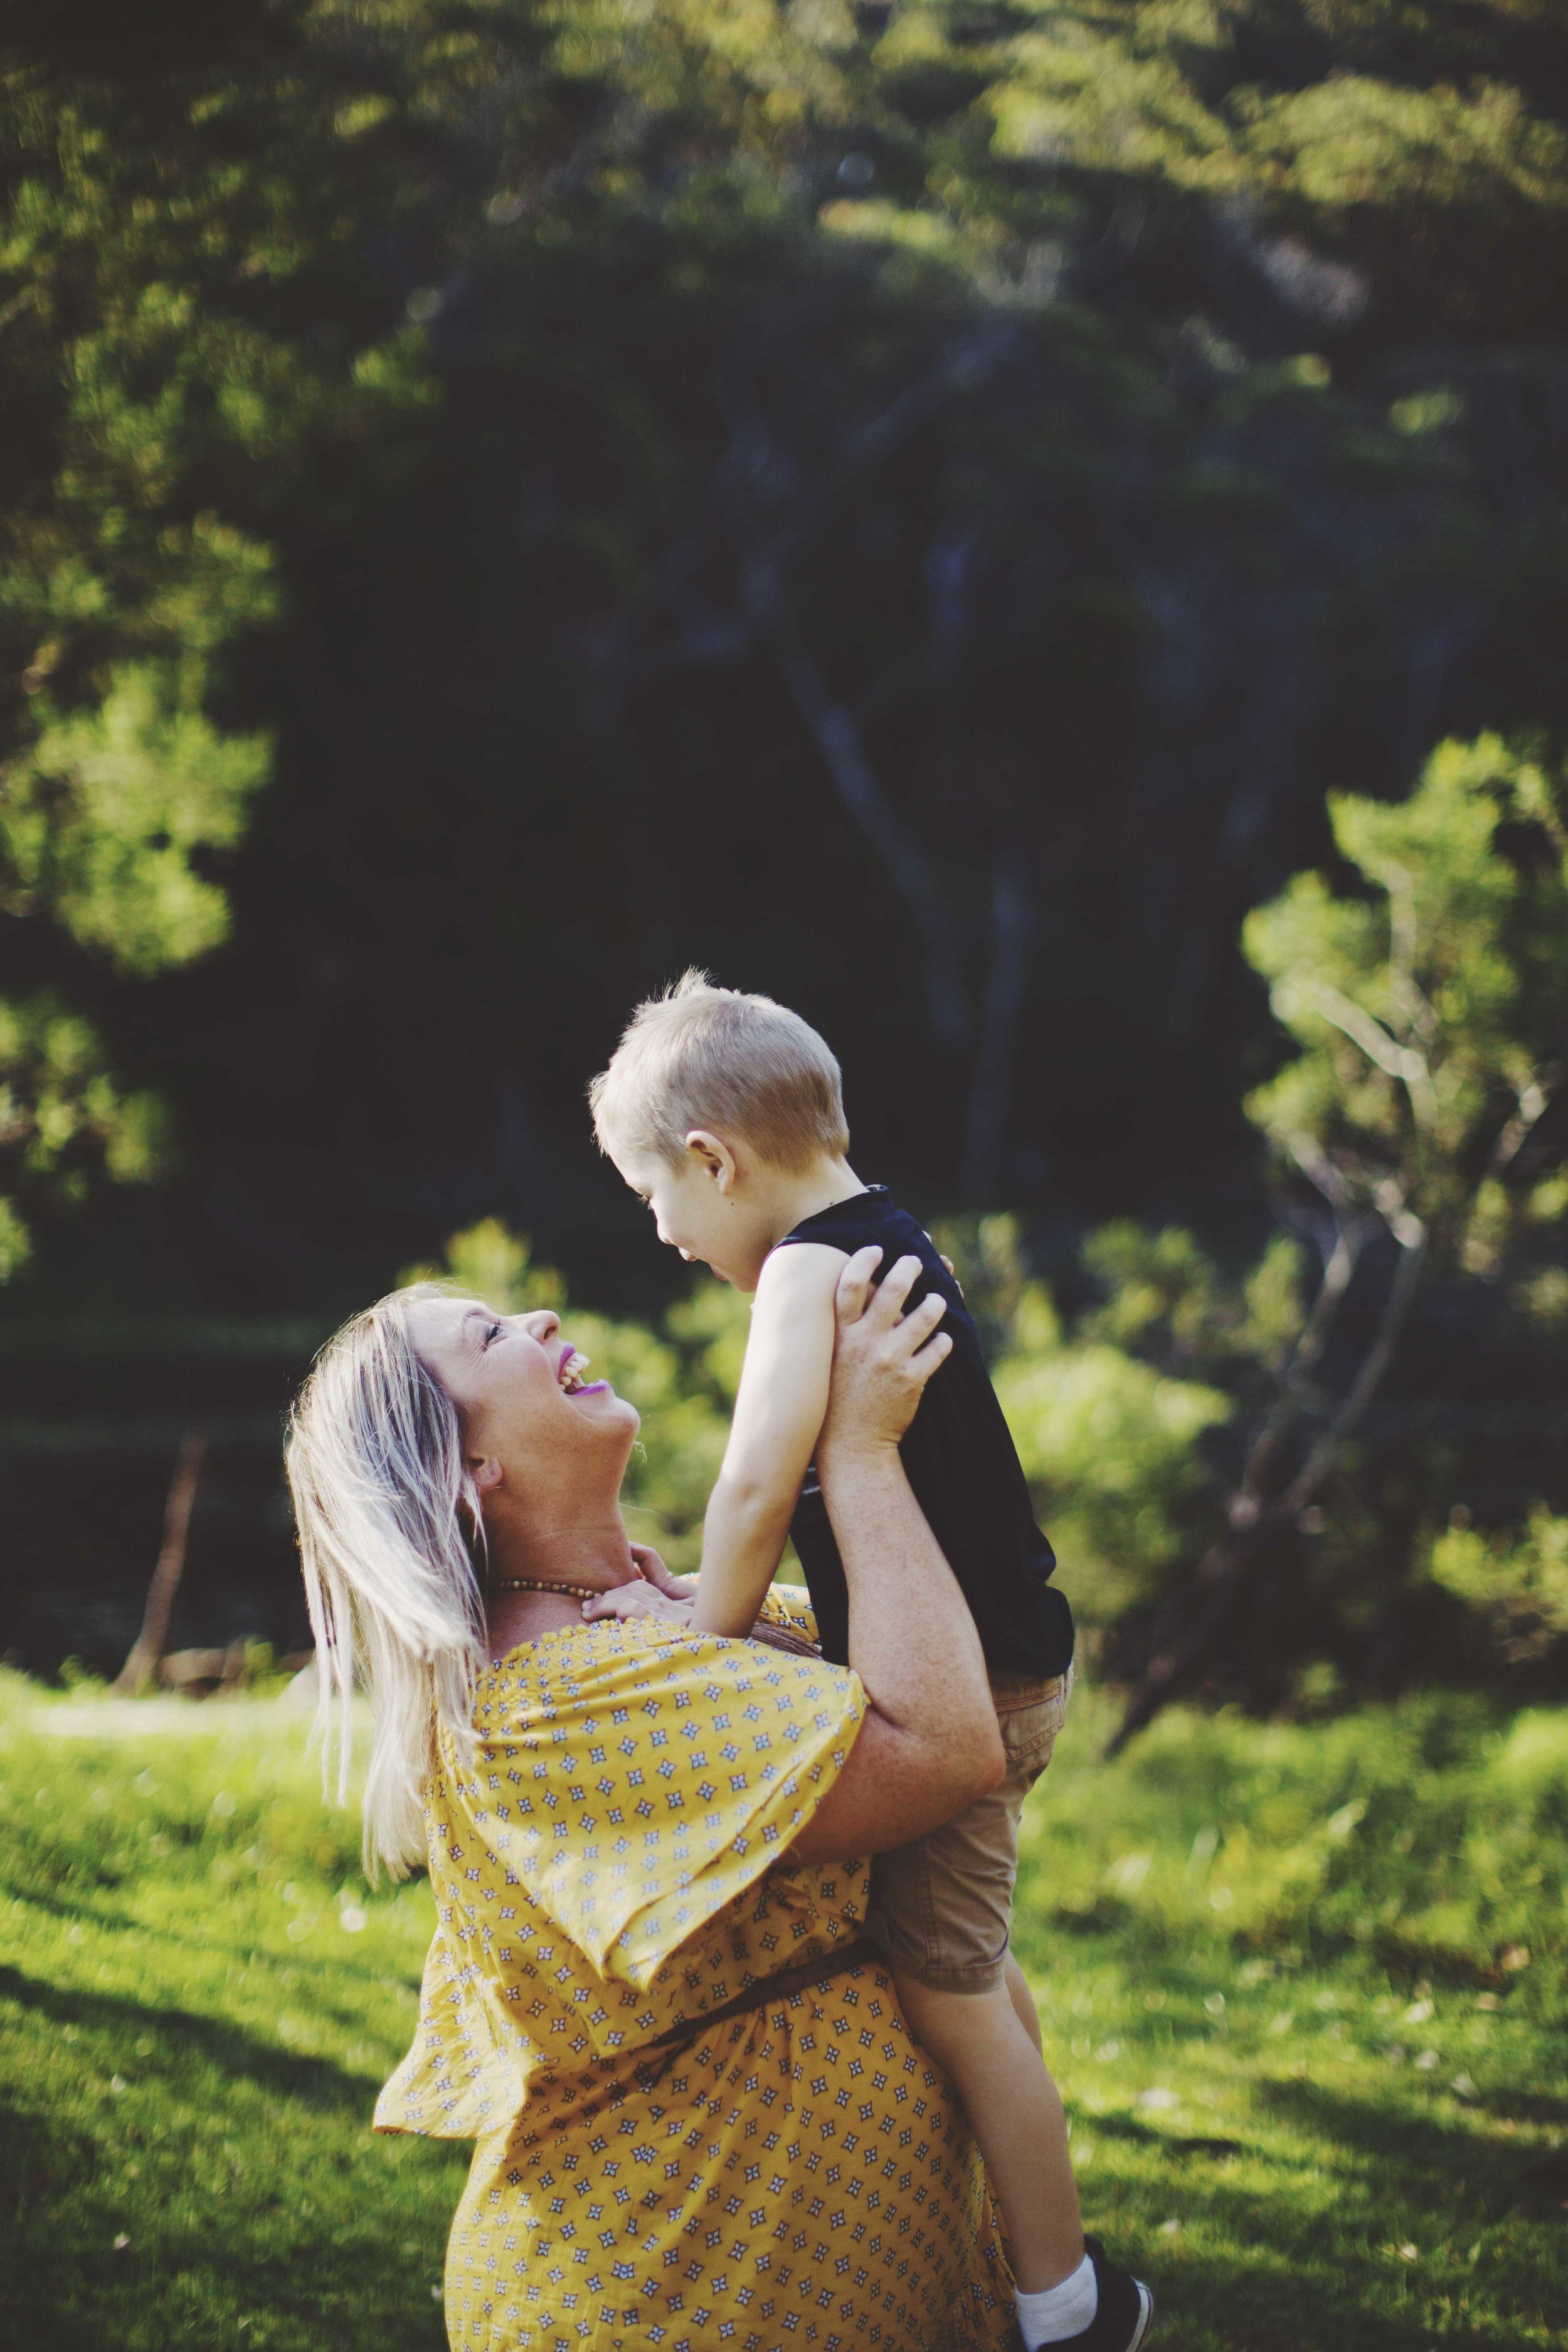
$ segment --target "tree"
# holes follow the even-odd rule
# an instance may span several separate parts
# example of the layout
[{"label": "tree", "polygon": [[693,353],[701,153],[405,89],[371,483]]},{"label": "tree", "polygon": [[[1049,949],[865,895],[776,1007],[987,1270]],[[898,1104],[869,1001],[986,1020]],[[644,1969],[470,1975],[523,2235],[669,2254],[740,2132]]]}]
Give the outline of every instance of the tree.
[{"label": "tree", "polygon": [[44,13],[8,7],[0,34],[0,328],[6,341],[6,427],[0,485],[0,902],[12,992],[0,1013],[1,1137],[12,1196],[0,1201],[0,1276],[26,1247],[18,1194],[47,1178],[76,1191],[95,1163],[120,1178],[147,1178],[159,1165],[156,1103],[116,1087],[94,1024],[72,999],[102,992],[99,969],[137,980],[205,955],[228,927],[221,870],[271,769],[266,730],[235,723],[223,708],[228,648],[278,617],[273,553],[256,524],[419,391],[406,340],[362,276],[355,228],[392,199],[385,173],[345,171],[346,152],[391,107],[356,87],[346,58],[323,46],[301,78],[300,12],[258,0],[164,13],[156,29],[86,0]]},{"label": "tree", "polygon": [[[1488,738],[1438,749],[1407,802],[1390,804],[1338,795],[1329,803],[1336,844],[1356,887],[1336,890],[1322,874],[1303,874],[1246,923],[1243,944],[1298,1052],[1247,1105],[1275,1159],[1289,1222],[1312,1242],[1320,1269],[1305,1309],[1280,1336],[1267,1394],[1250,1412],[1221,1531],[1160,1612],[1121,1735],[1128,1738],[1172,1694],[1252,1638],[1258,1650],[1245,1670],[1256,1690],[1279,1675],[1264,1634],[1280,1584],[1300,1578],[1328,1486],[1362,1450],[1423,1285],[1436,1278],[1461,1294],[1482,1286],[1501,1309],[1551,1322],[1564,1286],[1562,1223],[1568,1207],[1568,1126],[1559,1113],[1568,1062],[1568,843],[1560,783],[1528,753]],[[1405,1385],[1432,1393],[1417,1367]]]}]

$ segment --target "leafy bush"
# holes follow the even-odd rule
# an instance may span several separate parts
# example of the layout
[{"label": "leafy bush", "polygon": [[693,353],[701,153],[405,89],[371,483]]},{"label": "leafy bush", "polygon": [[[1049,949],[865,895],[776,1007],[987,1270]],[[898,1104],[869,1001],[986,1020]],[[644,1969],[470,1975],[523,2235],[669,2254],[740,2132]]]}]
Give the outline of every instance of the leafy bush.
[{"label": "leafy bush", "polygon": [[1429,1563],[1431,1579],[1486,1621],[1500,1656],[1510,1664],[1523,1664],[1543,1655],[1568,1630],[1568,1520],[1542,1509],[1532,1513],[1527,1529],[1518,1537],[1485,1535],[1464,1523],[1453,1523],[1433,1544]]}]

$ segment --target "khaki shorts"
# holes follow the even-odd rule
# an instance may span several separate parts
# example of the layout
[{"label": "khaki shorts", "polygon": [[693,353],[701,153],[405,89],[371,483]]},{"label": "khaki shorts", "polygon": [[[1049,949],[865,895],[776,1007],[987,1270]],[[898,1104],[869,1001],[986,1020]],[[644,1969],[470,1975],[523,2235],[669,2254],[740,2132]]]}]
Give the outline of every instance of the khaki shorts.
[{"label": "khaki shorts", "polygon": [[1022,1676],[994,1675],[992,1688],[1007,1762],[1007,1776],[995,1790],[912,1843],[873,1858],[868,1929],[897,1970],[934,1990],[971,1995],[989,1991],[1002,1981],[1006,1965],[1020,1816],[1026,1798],[1049,1760],[1073,1685],[1070,1666],[1066,1675],[1044,1682]]}]

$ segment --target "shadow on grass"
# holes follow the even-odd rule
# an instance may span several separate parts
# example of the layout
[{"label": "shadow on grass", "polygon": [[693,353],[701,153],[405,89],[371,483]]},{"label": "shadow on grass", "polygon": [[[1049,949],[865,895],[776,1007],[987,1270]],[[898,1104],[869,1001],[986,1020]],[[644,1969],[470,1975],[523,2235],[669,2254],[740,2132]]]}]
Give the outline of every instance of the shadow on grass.
[{"label": "shadow on grass", "polygon": [[1488,2114],[1513,2119],[1528,2109],[1534,2120],[1559,2121],[1568,2113],[1568,2103],[1527,2093],[1496,2092],[1466,2111],[1472,2121],[1416,2115],[1301,2080],[1259,2084],[1258,2097],[1293,2116],[1300,2126],[1342,2144],[1361,2169],[1377,2168],[1414,2198],[1447,2193],[1450,2210],[1463,2210],[1489,2224],[1521,2205],[1541,2205],[1543,2182],[1559,2178],[1556,2166],[1542,2164],[1540,2149],[1501,2142],[1476,2126]]},{"label": "shadow on grass", "polygon": [[[362,2032],[366,2021],[354,2011],[321,2000],[322,1990],[345,1982],[380,1992],[393,1987],[418,1994],[421,1975],[417,1967],[358,1958],[345,1949],[330,1958],[305,1954],[292,1945],[286,1950],[273,1948],[257,1936],[220,1936],[204,1929],[193,1934],[160,1921],[150,1921],[129,1910],[111,1909],[86,1900],[70,1901],[0,1876],[0,1898],[24,1903],[55,1919],[112,1936],[131,1935],[184,1950],[221,1957],[239,1964],[287,1969],[313,1985],[316,2002],[333,2023]],[[202,1890],[195,1888],[192,1904],[199,1906]]]},{"label": "shadow on grass", "polygon": [[[4,1967],[0,1971],[0,2033],[8,2027],[13,2056],[0,2095],[0,2229],[10,2242],[0,2263],[0,2345],[56,2352],[241,2352],[251,2342],[302,2352],[437,2352],[445,2332],[428,2291],[468,2152],[442,2142],[397,2142],[395,2153],[369,2140],[374,2084],[220,2021],[110,1993],[61,1989]],[[135,2036],[144,2047],[124,2070],[134,2078],[125,2100],[104,2095],[110,2053],[124,2053]],[[66,2028],[80,2038],[60,2048]]]},{"label": "shadow on grass", "polygon": [[[1483,2122],[1409,2114],[1309,2083],[1258,2083],[1256,2095],[1309,2144],[1269,2147],[1214,2137],[1179,2137],[1129,2114],[1096,2114],[1092,2133],[1159,2165],[1177,2213],[1195,2226],[1163,2248],[1157,2239],[1147,2249],[1148,2273],[1165,2315],[1161,2336],[1176,2347],[1199,2341],[1232,2352],[1527,2352],[1562,2293],[1553,2251],[1561,2195],[1568,2193],[1568,2162],[1487,2135]],[[1509,2220],[1507,2316],[1437,2326],[1418,2308],[1423,2286],[1441,2297],[1454,2288],[1454,2264],[1442,2252]],[[1394,2254],[1394,2241],[1418,2238],[1439,2268],[1406,2278]],[[1309,2180],[1326,2170],[1334,2179],[1332,2226]],[[1101,2220],[1113,2239],[1122,2227],[1111,2205]],[[1546,2235],[1528,2225],[1550,2222]]]},{"label": "shadow on grass", "polygon": [[126,1997],[57,1988],[8,1967],[0,1967],[0,1999],[59,2023],[120,2034],[161,2032],[183,2056],[198,2056],[232,2079],[247,2081],[269,2098],[292,2098],[318,2111],[352,2113],[368,2122],[373,2092],[365,2077],[350,2073],[326,2059],[289,2052],[229,2023],[177,2008],[153,2006]]},{"label": "shadow on grass", "polygon": [[49,2116],[15,2107],[8,2098],[0,2095],[0,2203],[19,2227],[24,2224],[36,2205],[71,2190],[94,2175],[100,2163],[99,2147],[86,2132],[61,2130]]}]

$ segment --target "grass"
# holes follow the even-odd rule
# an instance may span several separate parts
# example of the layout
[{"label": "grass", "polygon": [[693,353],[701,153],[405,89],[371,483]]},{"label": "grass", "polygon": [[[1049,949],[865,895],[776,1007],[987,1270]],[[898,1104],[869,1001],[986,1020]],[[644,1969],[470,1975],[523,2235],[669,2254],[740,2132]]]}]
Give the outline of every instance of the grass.
[{"label": "grass", "polygon": [[[1568,2056],[1563,2038],[1568,1922],[1568,1713],[1495,1714],[1431,1698],[1312,1728],[1173,1715],[1111,1769],[1095,1760],[1108,1717],[1084,1702],[1026,1820],[1016,1933],[1070,2108],[1089,2218],[1157,2284],[1163,2352],[1495,2352],[1568,2343]],[[371,2137],[374,2093],[407,2042],[432,1909],[423,1885],[371,1896],[360,1877],[353,1822],[321,1804],[300,1718],[275,1698],[120,1704],[84,1691],[58,1696],[0,1677],[0,2196],[10,2245],[0,2269],[0,2341],[67,2351],[438,2352],[442,2244],[467,2157],[462,2147]]]}]

